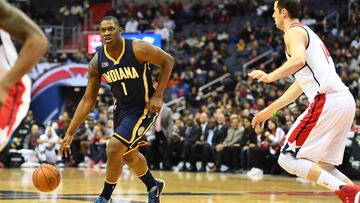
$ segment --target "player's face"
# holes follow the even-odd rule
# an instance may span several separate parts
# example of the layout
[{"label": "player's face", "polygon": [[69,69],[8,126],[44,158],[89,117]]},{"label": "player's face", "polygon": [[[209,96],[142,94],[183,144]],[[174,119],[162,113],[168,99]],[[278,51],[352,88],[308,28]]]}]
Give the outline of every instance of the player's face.
[{"label": "player's face", "polygon": [[112,20],[105,20],[100,23],[100,34],[102,41],[106,44],[110,44],[119,40],[120,40],[120,35],[122,31],[122,29],[115,24]]},{"label": "player's face", "polygon": [[281,16],[281,12],[278,7],[278,2],[276,1],[274,2],[274,6],[273,10],[274,10],[272,17],[274,18],[275,24],[278,29],[281,29],[282,25]]}]

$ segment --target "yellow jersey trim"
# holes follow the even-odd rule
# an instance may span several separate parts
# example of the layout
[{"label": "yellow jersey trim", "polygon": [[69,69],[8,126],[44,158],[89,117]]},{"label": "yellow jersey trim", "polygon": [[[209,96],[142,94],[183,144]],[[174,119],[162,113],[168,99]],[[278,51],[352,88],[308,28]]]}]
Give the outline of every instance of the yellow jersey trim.
[{"label": "yellow jersey trim", "polygon": [[118,134],[114,132],[114,135],[118,138],[124,141],[129,144],[131,144],[131,142],[127,140]]},{"label": "yellow jersey trim", "polygon": [[108,181],[105,177],[105,182],[107,182],[109,184],[117,184],[117,182],[112,182]]},{"label": "yellow jersey trim", "polygon": [[159,114],[157,111],[156,114],[153,118],[152,122],[149,124],[148,128],[144,131],[143,135],[151,128],[153,124],[156,120],[158,118]]},{"label": "yellow jersey trim", "polygon": [[144,65],[143,80],[145,91],[145,95],[144,99],[145,97],[145,102],[148,102],[149,101],[148,90],[148,86],[146,74],[148,62],[147,61]]},{"label": "yellow jersey trim", "polygon": [[132,143],[130,146],[130,149],[136,142],[137,144],[137,141],[141,139],[146,132],[151,128],[153,124],[156,120],[159,114],[159,113],[156,112],[156,115],[154,116],[152,121],[149,125],[145,131],[144,129],[144,131],[141,135],[137,135],[140,136],[133,142]]},{"label": "yellow jersey trim", "polygon": [[141,177],[145,175],[149,170],[148,166],[144,173],[136,177]]},{"label": "yellow jersey trim", "polygon": [[106,45],[104,45],[104,52],[106,56],[109,60],[113,61],[114,65],[119,64],[120,61],[125,51],[125,45],[126,47],[125,42],[125,38],[121,38],[123,46],[123,47],[122,51],[117,60],[116,60],[109,55],[107,51]]},{"label": "yellow jersey trim", "polygon": [[134,139],[135,141],[137,131],[139,127],[139,126],[141,123],[146,117],[148,111],[146,110],[148,109],[144,109],[143,115],[139,118],[133,129],[132,134],[132,136],[129,142],[129,143],[133,143]]},{"label": "yellow jersey trim", "polygon": [[124,153],[123,156],[124,156],[135,150],[139,148],[139,145],[135,146],[137,147],[130,149],[129,147],[129,150]]}]

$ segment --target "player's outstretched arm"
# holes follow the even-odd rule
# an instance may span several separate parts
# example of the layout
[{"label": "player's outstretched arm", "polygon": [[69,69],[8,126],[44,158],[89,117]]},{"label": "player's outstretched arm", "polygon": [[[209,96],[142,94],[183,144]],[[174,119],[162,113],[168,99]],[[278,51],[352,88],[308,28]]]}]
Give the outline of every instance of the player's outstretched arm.
[{"label": "player's outstretched arm", "polygon": [[155,92],[153,96],[149,101],[146,108],[148,109],[148,115],[151,115],[152,112],[159,112],[161,108],[162,104],[163,94],[166,88],[168,81],[169,80],[174,63],[173,57],[161,49],[157,47],[153,46],[149,43],[144,41],[138,40],[140,41],[134,41],[134,50],[136,58],[142,63],[147,62],[157,65],[161,68],[161,72],[159,78],[159,82]]},{"label": "player's outstretched arm", "polygon": [[58,155],[62,156],[64,154],[66,158],[70,153],[70,145],[72,141],[75,131],[81,124],[92,110],[96,102],[96,97],[97,97],[101,82],[101,74],[98,68],[98,58],[97,53],[91,60],[89,64],[88,75],[88,82],[85,93],[78,105],[65,136],[62,142],[61,146],[59,150]]},{"label": "player's outstretched arm", "polygon": [[18,59],[15,64],[9,72],[8,71],[1,80],[0,83],[3,87],[1,88],[9,88],[19,81],[23,75],[27,73],[30,69],[36,65],[46,51],[48,46],[48,42],[46,37],[39,27],[28,17],[22,12],[18,9],[12,6],[5,1],[4,0],[0,0],[0,28],[8,32],[13,37],[23,42],[23,46],[19,54]]},{"label": "player's outstretched arm", "polygon": [[303,92],[296,80],[285,92],[284,94],[270,105],[255,115],[252,121],[252,126],[255,128],[256,125],[264,125],[265,121],[271,117],[273,113],[283,108],[296,100]]}]

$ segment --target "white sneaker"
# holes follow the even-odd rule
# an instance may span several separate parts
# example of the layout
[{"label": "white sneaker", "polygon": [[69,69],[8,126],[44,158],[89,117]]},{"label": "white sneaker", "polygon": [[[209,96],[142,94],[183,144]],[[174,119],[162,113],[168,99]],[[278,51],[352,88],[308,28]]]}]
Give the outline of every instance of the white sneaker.
[{"label": "white sneaker", "polygon": [[255,168],[252,168],[249,172],[248,170],[247,175],[251,180],[256,181],[261,180],[263,177],[263,171],[261,169],[257,168],[253,167]]}]

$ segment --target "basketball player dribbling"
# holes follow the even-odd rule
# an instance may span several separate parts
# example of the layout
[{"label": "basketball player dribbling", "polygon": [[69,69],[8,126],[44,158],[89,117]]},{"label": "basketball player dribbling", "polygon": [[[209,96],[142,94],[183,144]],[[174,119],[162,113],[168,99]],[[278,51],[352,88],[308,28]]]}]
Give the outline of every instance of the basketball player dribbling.
[{"label": "basketball player dribbling", "polygon": [[[34,67],[47,50],[48,43],[47,39],[39,27],[29,18],[23,13],[3,0],[0,0],[0,152],[6,146],[12,134],[26,115],[30,105],[31,87],[31,79],[25,74],[33,67]],[[23,46],[18,56],[18,54],[11,40],[11,36],[23,42]]]},{"label": "basketball player dribbling", "polygon": [[[163,94],[170,76],[173,66],[173,58],[161,49],[141,40],[133,40],[122,38],[120,35],[123,30],[120,26],[118,21],[115,17],[109,16],[105,16],[100,23],[100,35],[104,45],[98,47],[95,55],[91,60],[89,64],[88,79],[88,84],[84,95],[77,108],[59,151],[59,155],[63,155],[68,156],[70,152],[70,145],[72,141],[74,132],[88,115],[95,104],[102,76],[110,86],[112,93],[116,100],[114,111],[114,133],[108,144],[107,151],[107,159],[106,176],[103,189],[99,197],[95,199],[95,203],[107,203],[111,202],[111,195],[122,172],[123,164],[127,164],[134,174],[140,178],[147,188],[149,203],[159,203],[161,194],[165,185],[164,180],[154,179],[147,166],[146,160],[143,155],[139,152],[138,147],[144,143],[143,135],[153,124],[158,116],[163,102]],[[158,65],[161,70],[158,86],[154,89],[149,68],[149,63]]]},{"label": "basketball player dribbling", "polygon": [[262,82],[270,83],[289,76],[294,75],[295,81],[279,99],[255,115],[252,122],[253,127],[257,125],[263,125],[265,121],[271,117],[273,113],[293,102],[304,92],[310,103],[309,107],[298,117],[286,136],[287,140],[282,148],[278,161],[281,167],[291,174],[307,179],[336,192],[340,199],[347,203],[359,203],[360,187],[355,185],[345,175],[334,167],[342,163],[346,139],[355,115],[355,103],[352,95],[336,73],[334,63],[326,47],[321,40],[311,29],[299,22],[301,8],[299,0],[275,0],[273,17],[277,28],[284,32],[285,49],[288,60],[279,68],[268,74],[260,70],[252,71],[249,76]]}]

